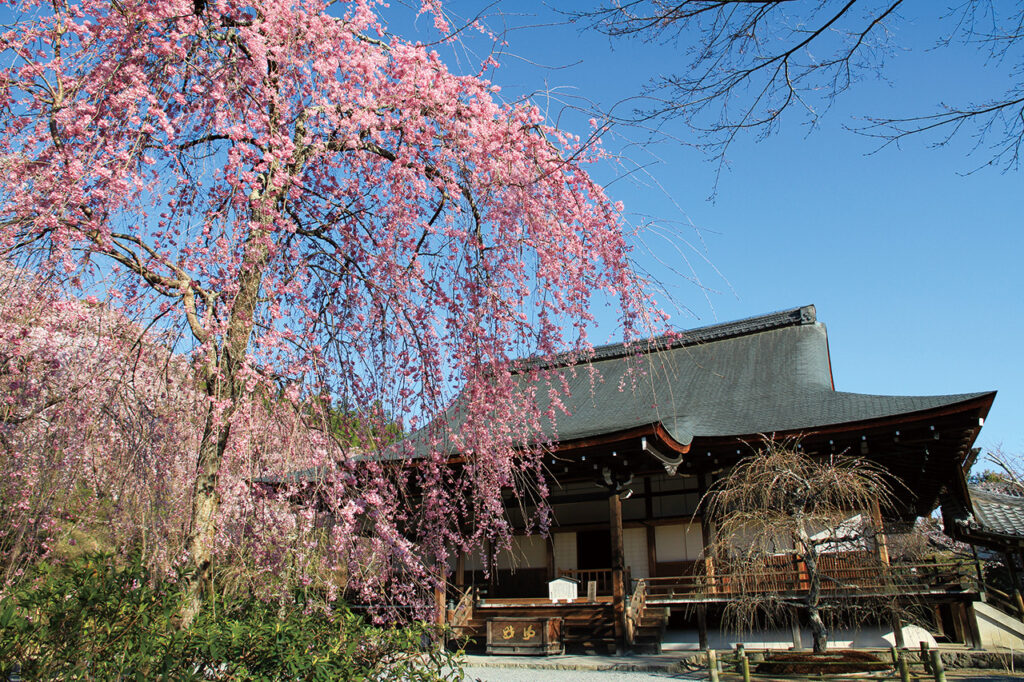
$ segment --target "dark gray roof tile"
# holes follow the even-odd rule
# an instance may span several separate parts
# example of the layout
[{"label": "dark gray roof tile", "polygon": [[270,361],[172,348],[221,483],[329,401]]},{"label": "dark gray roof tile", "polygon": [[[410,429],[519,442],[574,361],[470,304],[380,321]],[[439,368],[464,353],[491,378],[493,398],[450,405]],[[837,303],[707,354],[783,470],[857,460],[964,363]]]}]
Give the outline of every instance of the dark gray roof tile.
[{"label": "dark gray roof tile", "polygon": [[982,489],[976,486],[969,486],[969,490],[973,509],[974,525],[981,530],[988,533],[1024,538],[1024,498],[1017,496]]}]

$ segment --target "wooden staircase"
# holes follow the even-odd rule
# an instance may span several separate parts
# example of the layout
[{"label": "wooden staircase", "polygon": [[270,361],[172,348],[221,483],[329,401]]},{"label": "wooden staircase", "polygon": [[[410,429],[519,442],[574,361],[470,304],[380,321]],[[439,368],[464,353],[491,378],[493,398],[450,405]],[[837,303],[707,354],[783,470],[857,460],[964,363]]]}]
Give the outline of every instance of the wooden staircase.
[{"label": "wooden staircase", "polygon": [[638,653],[658,654],[662,653],[662,644],[670,613],[669,608],[646,604],[647,586],[645,579],[639,579],[627,602],[626,611],[626,624],[628,644],[632,650]]},{"label": "wooden staircase", "polygon": [[[500,618],[562,618],[562,639],[567,651],[575,653],[614,654],[616,650],[615,629],[615,613],[610,597],[601,597],[595,602],[579,599],[569,602],[552,603],[541,599],[510,599],[477,601],[475,593],[467,591],[454,610],[449,612],[448,621],[456,637],[466,642],[467,648],[482,651],[486,645],[488,620]],[[639,579],[636,589],[626,602],[626,644],[637,653],[661,653],[662,641],[668,621],[669,609],[660,605],[646,604],[646,583]]]}]

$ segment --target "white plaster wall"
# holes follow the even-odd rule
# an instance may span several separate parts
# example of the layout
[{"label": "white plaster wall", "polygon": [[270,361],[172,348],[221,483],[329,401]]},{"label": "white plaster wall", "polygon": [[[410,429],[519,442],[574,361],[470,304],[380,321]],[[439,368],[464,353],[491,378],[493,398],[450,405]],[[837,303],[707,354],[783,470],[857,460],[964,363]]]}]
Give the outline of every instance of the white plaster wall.
[{"label": "white plaster wall", "polygon": [[543,568],[547,565],[545,539],[537,535],[529,536],[514,536],[512,542],[511,549],[501,552],[497,558],[497,566],[499,570],[522,568]]},{"label": "white plaster wall", "polygon": [[683,524],[660,525],[655,527],[656,557],[658,562],[681,561],[692,561],[700,558],[703,550],[703,544],[700,523],[687,523]]},{"label": "white plaster wall", "polygon": [[625,564],[629,567],[631,576],[635,578],[650,578],[647,554],[647,536],[645,528],[626,528],[623,532],[623,543]]},{"label": "white plaster wall", "polygon": [[1018,650],[1024,649],[1024,624],[982,602],[974,602],[974,614],[983,646],[988,647],[1003,647]]},{"label": "white plaster wall", "polygon": [[563,532],[553,534],[553,550],[556,573],[560,569],[573,569],[577,568],[577,537],[575,532]]}]

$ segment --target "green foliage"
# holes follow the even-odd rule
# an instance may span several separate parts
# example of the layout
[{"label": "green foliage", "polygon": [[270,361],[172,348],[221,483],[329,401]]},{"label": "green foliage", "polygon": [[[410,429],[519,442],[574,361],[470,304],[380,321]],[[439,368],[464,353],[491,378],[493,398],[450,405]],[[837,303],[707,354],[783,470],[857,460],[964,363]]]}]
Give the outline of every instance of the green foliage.
[{"label": "green foliage", "polygon": [[0,599],[0,675],[6,676],[14,662],[19,662],[26,680],[410,680],[415,681],[462,680],[457,654],[430,643],[436,641],[436,631],[423,623],[397,628],[375,628],[340,604],[330,611],[300,603],[279,604],[238,598],[202,611],[187,631],[175,625],[182,598],[177,582],[155,580],[137,557],[118,562],[111,555],[89,555],[60,566],[43,564]]}]

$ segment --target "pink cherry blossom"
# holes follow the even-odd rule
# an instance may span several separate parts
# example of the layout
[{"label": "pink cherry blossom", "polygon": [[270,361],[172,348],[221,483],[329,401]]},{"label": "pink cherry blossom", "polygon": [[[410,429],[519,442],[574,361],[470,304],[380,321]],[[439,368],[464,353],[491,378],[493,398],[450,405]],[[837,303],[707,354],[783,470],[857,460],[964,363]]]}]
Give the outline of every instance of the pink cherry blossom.
[{"label": "pink cherry blossom", "polygon": [[[282,584],[343,586],[365,599],[416,602],[455,548],[509,538],[501,489],[544,484],[538,430],[557,413],[566,385],[531,365],[510,374],[514,357],[586,352],[594,300],[616,302],[626,339],[661,322],[631,265],[623,213],[585,173],[601,152],[548,124],[531,103],[501,104],[487,80],[450,73],[435,51],[387,34],[373,0],[300,0],[252,5],[230,0],[86,0],[70,5],[27,1],[9,3],[14,22],[2,29],[6,59],[0,69],[0,248],[20,269],[8,269],[2,324],[6,389],[4,498],[22,521],[4,527],[0,547],[14,567],[30,541],[67,531],[63,520],[107,525],[116,541],[141,548],[156,564],[198,568],[186,620],[199,608],[200,585],[219,567],[237,567],[247,586],[270,593]],[[395,425],[429,424],[427,449],[413,466],[394,442]],[[443,35],[451,29],[438,0],[422,1]],[[551,414],[536,409],[534,392],[550,393]],[[459,468],[447,465],[453,450],[466,457]],[[288,484],[256,485],[274,475]],[[306,478],[279,478],[306,468]],[[41,298],[30,291],[52,281]]]}]

